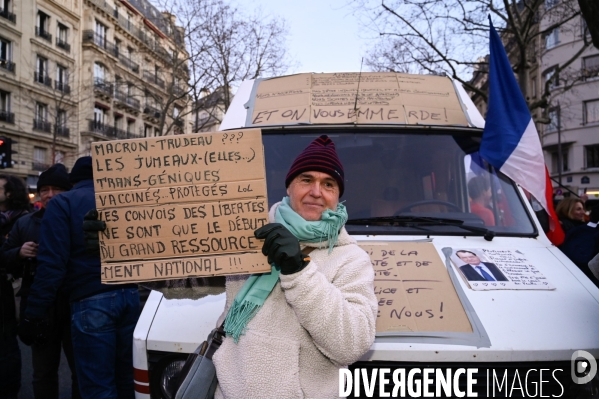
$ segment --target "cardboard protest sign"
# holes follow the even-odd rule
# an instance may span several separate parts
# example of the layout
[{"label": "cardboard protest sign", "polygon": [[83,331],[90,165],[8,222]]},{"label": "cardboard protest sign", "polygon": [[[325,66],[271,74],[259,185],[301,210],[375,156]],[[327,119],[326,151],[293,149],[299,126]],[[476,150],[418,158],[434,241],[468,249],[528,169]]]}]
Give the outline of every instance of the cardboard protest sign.
[{"label": "cardboard protest sign", "polygon": [[260,129],[92,143],[96,205],[101,219],[107,223],[107,229],[99,234],[102,265],[102,282],[116,283],[269,271],[270,267],[261,253],[262,242],[254,237],[254,230],[268,223],[268,213],[263,150]]},{"label": "cardboard protest sign", "polygon": [[301,74],[262,80],[258,83],[254,102],[251,106],[251,124],[255,126],[300,123],[322,123],[326,124],[353,123],[381,124],[379,123],[442,125],[468,126],[467,119],[452,82],[449,78],[440,76],[414,75],[385,72]]},{"label": "cardboard protest sign", "polygon": [[359,244],[370,256],[375,272],[375,293],[379,301],[379,307],[377,319],[377,332],[459,332],[472,333],[472,327],[444,264],[432,243],[424,242],[397,242],[379,243],[375,242]]},{"label": "cardboard protest sign", "polygon": [[526,257],[521,251],[512,249],[458,248],[452,254],[451,259],[459,273],[473,290],[547,290],[556,289],[547,279]]}]

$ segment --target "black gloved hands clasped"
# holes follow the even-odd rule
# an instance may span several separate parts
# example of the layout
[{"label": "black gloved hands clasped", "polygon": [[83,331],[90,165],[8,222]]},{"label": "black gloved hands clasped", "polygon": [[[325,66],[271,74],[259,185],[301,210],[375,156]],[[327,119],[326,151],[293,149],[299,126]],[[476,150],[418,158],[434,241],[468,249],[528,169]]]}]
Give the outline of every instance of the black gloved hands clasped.
[{"label": "black gloved hands clasped", "polygon": [[287,229],[282,224],[276,223],[270,223],[258,229],[254,233],[256,238],[261,239],[265,239],[262,249],[262,253],[268,257],[268,262],[276,264],[281,270],[281,274],[288,275],[301,271],[309,262],[309,258],[302,254],[298,239]]},{"label": "black gloved hands clasped", "polygon": [[25,345],[30,346],[34,344],[39,345],[43,344],[47,339],[47,335],[48,326],[46,322],[42,319],[30,318],[23,318],[19,324],[18,329],[18,335],[20,339]]},{"label": "black gloved hands clasped", "polygon": [[106,228],[106,224],[103,220],[98,220],[98,213],[96,209],[91,209],[93,210],[88,211],[84,217],[83,226],[84,233],[86,244],[86,251],[91,254],[98,255],[98,257],[100,252],[99,245],[99,231],[104,231]]}]

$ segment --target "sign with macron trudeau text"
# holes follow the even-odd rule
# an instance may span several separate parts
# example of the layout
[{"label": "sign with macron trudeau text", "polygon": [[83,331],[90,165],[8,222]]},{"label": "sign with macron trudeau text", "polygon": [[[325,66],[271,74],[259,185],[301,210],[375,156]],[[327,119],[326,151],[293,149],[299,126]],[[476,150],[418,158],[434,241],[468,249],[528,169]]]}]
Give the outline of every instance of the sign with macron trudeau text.
[{"label": "sign with macron trudeau text", "polygon": [[270,266],[261,252],[262,242],[254,237],[254,230],[268,223],[268,211],[263,148],[260,129],[100,142],[92,143],[96,204],[101,220],[106,221],[107,229],[100,233],[100,248],[102,265],[102,282],[107,283],[120,283],[270,271]]}]

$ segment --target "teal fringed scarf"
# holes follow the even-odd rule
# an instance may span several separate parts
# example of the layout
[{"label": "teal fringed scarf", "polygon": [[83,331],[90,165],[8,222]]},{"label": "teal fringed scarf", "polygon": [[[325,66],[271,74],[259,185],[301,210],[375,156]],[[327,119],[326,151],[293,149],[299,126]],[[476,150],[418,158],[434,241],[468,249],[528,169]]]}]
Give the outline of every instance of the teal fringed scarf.
[{"label": "teal fringed scarf", "polygon": [[[226,317],[224,327],[226,334],[233,337],[236,344],[245,331],[247,325],[259,310],[278,281],[280,272],[277,266],[272,264],[270,273],[251,275],[236,296]],[[325,210],[320,221],[306,221],[289,206],[289,197],[285,197],[275,211],[275,222],[282,224],[301,242],[319,243],[328,240],[329,254],[337,242],[339,231],[348,219],[346,208],[342,203],[337,204],[337,211]]]}]

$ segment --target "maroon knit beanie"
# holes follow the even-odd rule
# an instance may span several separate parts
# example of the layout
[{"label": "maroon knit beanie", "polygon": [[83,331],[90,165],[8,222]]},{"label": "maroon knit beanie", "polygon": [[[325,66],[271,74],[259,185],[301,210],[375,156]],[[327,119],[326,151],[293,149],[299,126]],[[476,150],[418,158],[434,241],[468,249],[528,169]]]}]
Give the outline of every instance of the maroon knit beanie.
[{"label": "maroon knit beanie", "polygon": [[287,188],[293,179],[301,173],[311,171],[316,171],[328,174],[335,179],[339,186],[340,190],[340,198],[343,194],[344,190],[344,171],[335,149],[335,145],[331,139],[326,135],[321,135],[307,146],[298,156],[292,164],[286,177],[285,182]]}]

